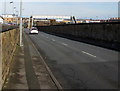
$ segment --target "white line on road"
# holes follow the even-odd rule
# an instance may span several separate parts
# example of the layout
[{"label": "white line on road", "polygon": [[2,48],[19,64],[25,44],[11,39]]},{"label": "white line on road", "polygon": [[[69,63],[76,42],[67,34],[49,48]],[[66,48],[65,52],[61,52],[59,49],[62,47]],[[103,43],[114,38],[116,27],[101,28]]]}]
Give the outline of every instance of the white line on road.
[{"label": "white line on road", "polygon": [[62,45],[67,46],[68,46],[68,44],[62,43]]},{"label": "white line on road", "polygon": [[53,38],[52,41],[55,41]]},{"label": "white line on road", "polygon": [[48,38],[47,36],[46,38]]},{"label": "white line on road", "polygon": [[83,53],[93,57],[97,57],[96,56],[84,51],[81,52]]}]

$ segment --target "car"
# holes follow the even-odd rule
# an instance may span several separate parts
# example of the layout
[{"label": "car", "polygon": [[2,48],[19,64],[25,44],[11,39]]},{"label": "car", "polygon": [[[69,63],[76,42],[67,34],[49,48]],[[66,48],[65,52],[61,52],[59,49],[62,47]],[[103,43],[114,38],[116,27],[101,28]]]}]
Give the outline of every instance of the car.
[{"label": "car", "polygon": [[29,34],[38,34],[38,29],[36,27],[32,27],[30,30]]}]

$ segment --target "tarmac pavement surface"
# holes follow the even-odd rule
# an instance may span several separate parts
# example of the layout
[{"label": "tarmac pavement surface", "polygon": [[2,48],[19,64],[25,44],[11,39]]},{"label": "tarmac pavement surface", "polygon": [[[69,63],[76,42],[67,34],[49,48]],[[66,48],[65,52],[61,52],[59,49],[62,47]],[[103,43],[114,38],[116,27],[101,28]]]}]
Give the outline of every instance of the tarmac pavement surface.
[{"label": "tarmac pavement surface", "polygon": [[44,33],[45,32],[39,32],[39,34],[28,34],[28,30],[26,30],[26,32],[33,42],[37,48],[37,49],[41,54],[47,64],[50,68],[56,78],[64,89],[117,89],[118,87],[118,56],[119,52],[116,51],[103,48],[92,45],[87,44],[80,42],[75,41],[67,39],[52,35]]}]

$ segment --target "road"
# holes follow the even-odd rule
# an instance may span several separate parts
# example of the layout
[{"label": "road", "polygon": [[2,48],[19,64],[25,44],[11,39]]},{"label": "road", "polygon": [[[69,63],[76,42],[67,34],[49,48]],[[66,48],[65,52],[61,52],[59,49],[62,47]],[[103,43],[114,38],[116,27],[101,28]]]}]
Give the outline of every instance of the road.
[{"label": "road", "polygon": [[80,42],[75,41],[59,37],[41,32],[38,33],[40,34],[33,35],[29,35],[32,40],[36,46],[38,50],[41,54],[50,68],[56,78],[64,89],[113,89],[118,88],[118,52],[116,51],[111,50],[99,47],[92,45],[87,44]]}]

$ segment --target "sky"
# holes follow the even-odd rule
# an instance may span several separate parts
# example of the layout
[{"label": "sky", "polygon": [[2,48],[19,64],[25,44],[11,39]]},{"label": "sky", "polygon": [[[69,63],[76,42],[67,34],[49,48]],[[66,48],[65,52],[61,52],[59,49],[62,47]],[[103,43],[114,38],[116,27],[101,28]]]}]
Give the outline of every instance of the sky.
[{"label": "sky", "polygon": [[[120,0],[22,0],[22,2],[119,2]],[[9,1],[7,2],[12,1],[10,0],[1,0],[0,2]],[[19,1],[20,3],[20,0],[17,0],[18,3]],[[14,1],[16,1],[16,0],[11,0]]]},{"label": "sky", "polygon": [[[105,19],[113,17],[118,17],[118,1],[120,0],[95,0],[97,1],[93,0],[84,0],[84,3],[83,0],[69,0],[69,3],[68,0],[56,0],[58,1],[52,0],[34,0],[34,3],[33,0],[22,0],[23,2],[23,10],[22,14],[23,16],[40,15],[66,15],[71,16],[71,15],[76,17],[77,18],[82,18],[82,19],[86,18],[90,19],[88,18],[97,19]],[[10,13],[9,14],[13,13],[13,4],[9,4],[10,0],[6,0],[6,13]],[[4,13],[4,10],[5,0],[2,0],[2,5],[0,5],[0,14]],[[17,0],[12,0],[14,3],[15,8],[16,6],[16,11],[19,11],[19,6],[20,8],[19,2],[14,2]]]}]

